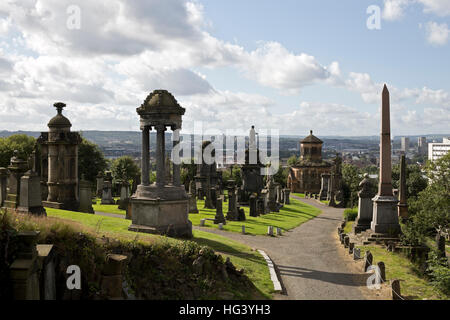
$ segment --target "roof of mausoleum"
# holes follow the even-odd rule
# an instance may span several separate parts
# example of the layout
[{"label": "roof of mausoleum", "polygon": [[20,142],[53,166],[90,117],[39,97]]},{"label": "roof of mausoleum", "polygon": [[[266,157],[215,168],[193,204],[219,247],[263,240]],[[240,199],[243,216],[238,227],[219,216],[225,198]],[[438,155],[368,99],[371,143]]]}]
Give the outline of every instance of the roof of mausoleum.
[{"label": "roof of mausoleum", "polygon": [[308,159],[303,159],[305,160],[300,160],[291,167],[294,168],[317,168],[324,167],[329,168],[327,167],[332,167],[333,165],[331,162],[323,160],[318,162],[316,161],[312,161]]},{"label": "roof of mausoleum", "polygon": [[314,137],[313,132],[314,131],[310,130],[310,135],[306,137],[302,140],[301,139],[301,143],[312,143],[323,144],[323,141],[315,136]]},{"label": "roof of mausoleum", "polygon": [[158,89],[160,90],[155,90],[149,94],[141,106],[137,110],[138,114],[145,113],[168,113],[179,114],[184,115],[185,109],[181,107],[175,98],[171,93],[166,90]]}]

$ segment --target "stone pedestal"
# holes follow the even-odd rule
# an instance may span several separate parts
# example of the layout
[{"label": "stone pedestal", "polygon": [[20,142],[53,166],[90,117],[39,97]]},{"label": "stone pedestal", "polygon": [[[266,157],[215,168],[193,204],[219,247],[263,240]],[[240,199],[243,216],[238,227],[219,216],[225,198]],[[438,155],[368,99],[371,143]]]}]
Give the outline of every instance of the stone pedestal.
[{"label": "stone pedestal", "polygon": [[371,228],[371,225],[373,213],[373,204],[371,198],[361,198],[360,196],[358,206],[358,214],[357,218],[355,222],[354,232],[359,233],[366,230]]},{"label": "stone pedestal", "polygon": [[136,195],[131,198],[132,223],[128,229],[132,231],[159,234],[164,234],[169,236],[188,237],[192,237],[192,224],[188,218],[188,213],[189,207],[187,195],[183,187],[166,186],[162,187],[158,187],[154,185],[150,186],[145,186],[141,185],[137,187]]},{"label": "stone pedestal", "polygon": [[389,235],[394,236],[398,235],[401,231],[398,219],[397,208],[398,199],[393,196],[383,196],[377,195],[372,199],[373,203],[373,219],[371,223],[371,230],[377,233]]},{"label": "stone pedestal", "polygon": [[21,177],[20,188],[20,200],[19,207],[16,209],[21,213],[27,213],[37,215],[41,215],[46,216],[46,212],[42,204],[40,186],[40,178],[37,173],[29,171]]}]

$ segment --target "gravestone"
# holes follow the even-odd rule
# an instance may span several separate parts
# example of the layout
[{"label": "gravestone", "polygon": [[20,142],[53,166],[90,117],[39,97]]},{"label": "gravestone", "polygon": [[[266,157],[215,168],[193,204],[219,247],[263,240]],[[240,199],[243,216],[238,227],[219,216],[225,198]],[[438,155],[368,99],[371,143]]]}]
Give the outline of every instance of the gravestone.
[{"label": "gravestone", "polygon": [[226,222],[225,218],[223,214],[222,200],[221,198],[217,198],[216,203],[216,213],[214,221],[214,224],[226,224]]},{"label": "gravestone", "polygon": [[351,242],[349,244],[349,254],[352,254],[354,249],[354,244],[355,243]]},{"label": "gravestone", "polygon": [[359,260],[361,257],[361,249],[359,248],[354,248],[353,253],[353,259],[355,260]]},{"label": "gravestone", "polygon": [[118,208],[125,211],[128,205],[130,196],[129,193],[129,183],[126,181],[121,181],[120,193],[120,197],[119,204]]},{"label": "gravestone", "polygon": [[21,178],[28,168],[27,162],[19,158],[18,151],[14,150],[14,155],[11,159],[8,168],[9,174],[6,199],[3,202],[3,207],[5,207],[8,212],[12,212],[16,210],[20,203],[20,195],[21,187],[20,189]]},{"label": "gravestone", "polygon": [[263,213],[261,214],[266,214],[270,213],[270,210],[268,206],[268,191],[267,189],[263,189],[261,192],[261,200],[263,209]]},{"label": "gravestone", "polygon": [[85,177],[83,175],[81,179],[79,182],[79,192],[80,202],[78,211],[81,212],[90,213],[94,213],[94,211],[92,205],[92,194],[91,183],[83,178]]},{"label": "gravestone", "polygon": [[244,234],[245,236],[246,232],[245,229],[245,225],[242,225],[241,230],[242,234]]},{"label": "gravestone", "polygon": [[238,217],[237,204],[237,196],[236,192],[235,187],[234,185],[229,185],[228,190],[229,199],[228,204],[228,210],[227,214],[226,219],[230,221],[237,221]]},{"label": "gravestone", "polygon": [[282,229],[278,227],[277,226],[276,231],[277,236],[282,236]]},{"label": "gravestone", "polygon": [[39,175],[35,171],[29,170],[20,178],[20,196],[19,207],[17,208],[18,212],[23,213],[27,213],[41,216],[46,216],[46,211],[42,205],[41,192],[41,184]]},{"label": "gravestone", "polygon": [[248,214],[252,217],[258,217],[257,206],[257,198],[256,196],[252,194],[249,199],[250,213]]},{"label": "gravestone", "polygon": [[102,171],[99,171],[96,177],[96,194],[98,198],[101,198],[102,196],[103,191],[104,175]]},{"label": "gravestone", "polygon": [[368,268],[372,265],[373,261],[373,256],[371,252],[370,251],[366,251],[365,258],[364,272],[367,272]]},{"label": "gravestone", "polygon": [[195,185],[195,181],[191,180],[189,186],[189,192],[188,194],[189,198],[189,213],[199,213],[197,206],[196,191]]},{"label": "gravestone", "polygon": [[102,272],[101,285],[100,284],[102,296],[103,295],[109,300],[123,300],[123,280],[122,271],[128,257],[124,255],[114,254],[108,254],[106,257],[106,262]]},{"label": "gravestone", "polygon": [[273,233],[273,226],[268,226],[268,228],[267,235],[271,236],[275,235]]},{"label": "gravestone", "polygon": [[395,279],[391,281],[391,285],[392,297],[393,300],[403,300],[402,296],[401,295],[400,281],[397,279]]},{"label": "gravestone", "polygon": [[141,179],[140,175],[136,175],[133,180],[132,184],[131,195],[134,195],[137,189],[137,186],[141,184]]},{"label": "gravestone", "polygon": [[368,173],[364,174],[364,179],[360,182],[359,186],[361,189],[358,193],[359,198],[358,207],[358,215],[355,222],[354,232],[356,234],[369,229],[371,224],[373,212],[373,205],[372,200],[373,194],[371,194],[371,184]]},{"label": "gravestone", "polygon": [[5,200],[6,200],[7,190],[7,179],[8,173],[6,168],[2,167],[0,167],[0,207],[2,207]]},{"label": "gravestone", "polygon": [[345,236],[344,241],[344,248],[348,248],[349,246],[350,240],[349,236]]},{"label": "gravestone", "polygon": [[36,247],[38,255],[38,260],[41,267],[40,276],[40,300],[56,300],[56,250],[54,250],[54,246],[50,244],[37,244]]},{"label": "gravestone", "polygon": [[268,199],[267,203],[269,212],[279,212],[279,207],[277,203],[277,192],[275,183],[273,182],[273,178],[271,175],[268,179],[267,189],[268,191]]},{"label": "gravestone", "polygon": [[245,212],[243,208],[238,207],[238,217],[237,221],[245,221],[246,219]]},{"label": "gravestone", "polygon": [[290,203],[290,189],[286,188],[285,190],[284,188],[284,204],[289,205]]},{"label": "gravestone", "polygon": [[218,226],[219,230],[223,230],[224,223],[223,225],[223,223],[219,223]]},{"label": "gravestone", "polygon": [[321,188],[319,194],[319,199],[322,200],[327,200],[328,196],[328,189],[330,174],[328,173],[324,173],[322,174],[321,175]]},{"label": "gravestone", "polygon": [[384,262],[381,261],[377,263],[377,264],[380,274],[379,274],[381,282],[385,282],[386,280],[385,266]]},{"label": "gravestone", "polygon": [[200,222],[200,226],[205,226],[206,220],[207,219],[201,219]]},{"label": "gravestone", "polygon": [[111,171],[107,171],[106,174],[105,178],[104,176],[103,190],[102,195],[101,204],[115,204],[115,203],[112,196],[112,178]]}]

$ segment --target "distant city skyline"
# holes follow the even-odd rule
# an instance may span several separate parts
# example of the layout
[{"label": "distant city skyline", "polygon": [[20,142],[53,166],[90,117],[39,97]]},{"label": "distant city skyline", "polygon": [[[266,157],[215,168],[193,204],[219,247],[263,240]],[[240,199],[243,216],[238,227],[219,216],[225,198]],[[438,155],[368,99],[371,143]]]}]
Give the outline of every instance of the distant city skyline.
[{"label": "distant city skyline", "polygon": [[267,0],[227,1],[201,0],[128,1],[122,0],[96,1],[41,1],[0,2],[0,130],[21,130],[46,131],[47,122],[56,112],[52,105],[58,100],[68,104],[64,112],[73,124],[72,130],[139,131],[139,121],[135,110],[152,90],[160,88],[169,90],[186,110],[182,132],[191,133],[196,120],[211,128],[248,130],[252,124],[258,129],[279,129],[281,135],[306,136],[311,128],[316,136],[378,136],[380,129],[379,113],[383,84],[387,83],[391,98],[391,123],[392,137],[413,136],[436,134],[450,135],[450,80],[447,75],[450,68],[450,0],[414,0],[308,1],[286,0],[281,3]]}]

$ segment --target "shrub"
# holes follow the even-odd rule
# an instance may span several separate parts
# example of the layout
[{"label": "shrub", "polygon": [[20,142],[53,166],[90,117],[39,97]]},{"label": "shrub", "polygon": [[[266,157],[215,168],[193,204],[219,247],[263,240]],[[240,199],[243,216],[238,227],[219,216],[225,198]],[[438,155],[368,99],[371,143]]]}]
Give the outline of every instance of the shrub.
[{"label": "shrub", "polygon": [[429,275],[431,278],[431,284],[436,288],[440,290],[447,295],[450,294],[450,269],[448,265],[447,258],[440,258],[436,250],[434,249],[429,252],[428,268],[427,270]]},{"label": "shrub", "polygon": [[345,209],[344,212],[344,217],[346,221],[355,221],[358,214],[358,209],[356,208],[352,208],[350,209]]}]

